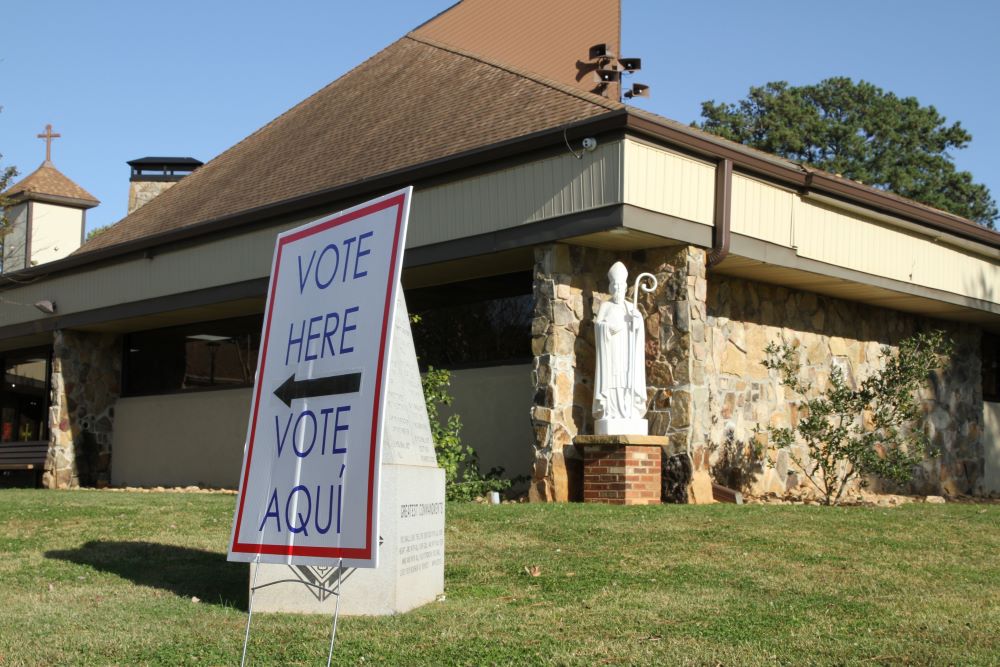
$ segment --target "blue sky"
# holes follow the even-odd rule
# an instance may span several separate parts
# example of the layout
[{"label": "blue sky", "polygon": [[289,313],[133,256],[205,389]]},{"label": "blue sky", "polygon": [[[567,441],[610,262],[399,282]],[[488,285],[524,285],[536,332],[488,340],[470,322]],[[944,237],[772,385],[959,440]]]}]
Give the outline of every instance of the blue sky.
[{"label": "blue sky", "polygon": [[[112,223],[124,216],[128,190],[128,160],[149,155],[192,156],[205,162],[449,5],[453,0],[371,0],[361,3],[309,0],[287,2],[176,0],[168,4],[112,0],[94,2],[35,0],[6,10],[0,48],[0,76],[5,83],[0,99],[0,151],[3,165],[15,164],[24,176],[44,159],[44,142],[34,137],[50,122],[63,137],[53,143],[53,160],[58,168],[103,202],[88,214],[88,228]],[[801,85],[840,75],[865,80],[938,109],[950,122],[959,121],[974,135],[970,147],[954,154],[957,163],[1000,198],[1000,114],[1000,42],[995,35],[1000,19],[1000,3],[984,0],[954,0],[948,3],[919,0],[841,0],[835,4],[766,0],[751,3],[732,0],[703,4],[647,0],[623,0],[623,55],[643,58],[643,69],[634,79],[652,85],[652,97],[636,104],[685,123],[698,119],[702,100],[737,101],[753,86],[777,79]]]}]

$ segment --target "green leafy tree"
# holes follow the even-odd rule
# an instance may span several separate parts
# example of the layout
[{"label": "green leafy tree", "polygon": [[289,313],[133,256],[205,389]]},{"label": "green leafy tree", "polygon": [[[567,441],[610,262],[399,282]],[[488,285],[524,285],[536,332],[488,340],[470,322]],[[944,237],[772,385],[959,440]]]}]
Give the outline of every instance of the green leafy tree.
[{"label": "green leafy tree", "polygon": [[[7,208],[10,203],[9,197],[4,197],[3,194],[10,186],[12,181],[17,175],[17,169],[11,166],[0,167],[0,272],[3,272],[3,258],[6,253],[3,252],[4,239],[11,230],[11,225],[7,215]],[[0,154],[0,159],[2,159],[2,154]]]},{"label": "green leafy tree", "polygon": [[702,102],[702,122],[693,124],[714,134],[876,187],[970,219],[992,229],[998,217],[997,205],[986,185],[974,183],[971,173],[957,170],[949,151],[966,147],[973,137],[958,122],[951,124],[932,106],[922,107],[914,97],[901,98],[868,82],[837,76],[814,85],[792,86],[783,81],[771,82],[761,87],[751,87],[747,97],[734,104]]},{"label": "green leafy tree", "polygon": [[106,226],[97,227],[91,230],[87,233],[85,241],[88,242],[100,235],[109,229],[111,225],[104,225]]},{"label": "green leafy tree", "polygon": [[[6,213],[7,208],[10,203],[9,198],[2,195],[10,186],[12,181],[17,175],[17,170],[11,165],[6,167],[0,167],[0,240],[9,230],[9,222]],[[0,154],[0,159],[2,159],[2,154]]]},{"label": "green leafy tree", "polygon": [[[798,411],[805,416],[790,428],[767,427],[771,442],[789,451],[791,461],[823,496],[826,504],[837,504],[850,484],[857,480],[863,487],[870,475],[902,484],[912,479],[913,470],[927,455],[928,437],[917,423],[922,413],[917,394],[933,369],[940,367],[942,357],[951,353],[954,345],[939,331],[914,335],[901,341],[895,354],[887,347],[882,348],[883,366],[853,390],[839,367],[830,369],[828,388],[814,398],[798,400]],[[797,349],[772,343],[766,349],[767,357],[763,363],[768,369],[777,371],[782,384],[802,396],[810,392],[812,386],[801,379]],[[804,443],[809,457],[796,456],[793,445],[797,442]]]}]

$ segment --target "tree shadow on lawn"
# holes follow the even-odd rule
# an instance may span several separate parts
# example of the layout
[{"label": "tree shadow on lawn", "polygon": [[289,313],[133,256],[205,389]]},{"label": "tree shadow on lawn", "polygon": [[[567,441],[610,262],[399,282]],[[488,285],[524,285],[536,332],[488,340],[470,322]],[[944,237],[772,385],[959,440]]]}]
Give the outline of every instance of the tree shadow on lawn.
[{"label": "tree shadow on lawn", "polygon": [[227,562],[224,554],[172,545],[147,542],[97,541],[88,541],[77,549],[45,552],[45,557],[89,566],[100,571],[112,573],[140,585],[164,589],[184,598],[197,597],[206,603],[246,610],[248,603],[248,568],[244,565]]}]

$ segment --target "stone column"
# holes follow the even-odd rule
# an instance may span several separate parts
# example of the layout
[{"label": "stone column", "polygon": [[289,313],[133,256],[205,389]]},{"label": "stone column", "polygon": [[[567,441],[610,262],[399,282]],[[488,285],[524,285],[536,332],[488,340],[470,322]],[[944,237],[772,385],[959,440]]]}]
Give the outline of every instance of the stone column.
[{"label": "stone column", "polygon": [[110,481],[112,434],[115,404],[120,394],[120,380],[122,349],[121,338],[115,335],[68,331],[57,331],[54,336],[49,423],[50,429],[50,448],[42,483],[47,488],[72,488],[81,485],[104,485]]},{"label": "stone column", "polygon": [[[593,358],[593,334],[588,345],[585,334],[581,337],[581,323],[592,320],[592,309],[585,302],[585,293],[593,291],[594,284],[591,272],[575,273],[571,256],[571,247],[563,244],[549,244],[536,248],[533,292],[535,304],[532,328],[532,347],[533,361],[532,382],[535,392],[531,416],[535,437],[535,460],[529,496],[532,501],[564,501],[581,499],[580,483],[572,484],[570,480],[582,476],[582,457],[572,445],[572,440],[587,423],[589,412],[585,407],[587,402],[586,379],[577,375],[578,347],[581,365]],[[592,378],[589,391],[592,398]]]}]

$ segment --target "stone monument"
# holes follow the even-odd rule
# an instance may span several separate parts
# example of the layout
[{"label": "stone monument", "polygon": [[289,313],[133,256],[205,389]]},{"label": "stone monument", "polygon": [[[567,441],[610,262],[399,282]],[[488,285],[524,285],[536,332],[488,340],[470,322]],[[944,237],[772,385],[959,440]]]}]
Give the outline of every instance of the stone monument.
[{"label": "stone monument", "polygon": [[[444,590],[444,524],[445,494],[444,471],[438,467],[432,440],[403,290],[399,289],[390,360],[385,409],[385,434],[382,447],[382,470],[380,512],[379,567],[375,569],[346,568],[342,574],[341,615],[386,615],[401,613],[435,600]],[[297,566],[264,564],[257,566],[251,565],[250,581],[253,586],[256,566],[256,590],[253,611],[333,614],[337,598],[327,592],[336,588],[339,573],[336,567]]]},{"label": "stone monument", "polygon": [[637,303],[639,291],[652,292],[657,288],[657,280],[652,274],[642,273],[636,278],[631,304],[626,297],[628,272],[624,264],[616,262],[608,272],[611,300],[602,304],[594,321],[596,352],[593,410],[595,421],[595,435],[578,435],[573,442],[584,454],[584,501],[617,504],[654,504],[660,502],[661,449],[667,442],[666,437],[648,436],[648,423],[645,418],[647,398],[645,367],[645,347],[644,320]]}]

